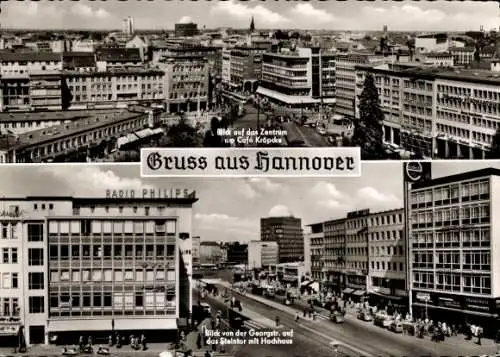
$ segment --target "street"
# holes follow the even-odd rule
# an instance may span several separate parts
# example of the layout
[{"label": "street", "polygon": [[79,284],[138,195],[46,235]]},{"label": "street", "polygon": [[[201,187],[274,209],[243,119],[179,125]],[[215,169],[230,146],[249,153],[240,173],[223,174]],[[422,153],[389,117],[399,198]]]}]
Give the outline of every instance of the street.
[{"label": "street", "polygon": [[[273,317],[278,315],[283,323],[295,327],[298,344],[304,339],[305,343],[309,342],[318,347],[323,346],[328,342],[320,336],[327,336],[332,339],[339,341],[348,346],[354,346],[359,350],[364,351],[368,354],[375,356],[464,356],[493,355],[496,347],[491,343],[479,346],[469,341],[465,341],[462,336],[453,337],[439,343],[431,342],[429,338],[423,340],[415,337],[394,333],[376,326],[371,323],[358,320],[353,316],[348,316],[343,324],[335,324],[327,320],[327,315],[318,316],[317,321],[307,321],[302,318],[299,326],[294,322],[293,317],[296,310],[269,300],[267,302],[270,306],[249,298],[250,294],[243,295],[235,293],[236,297],[241,300],[244,309],[248,308],[262,315]],[[354,354],[346,352],[350,355]]]}]

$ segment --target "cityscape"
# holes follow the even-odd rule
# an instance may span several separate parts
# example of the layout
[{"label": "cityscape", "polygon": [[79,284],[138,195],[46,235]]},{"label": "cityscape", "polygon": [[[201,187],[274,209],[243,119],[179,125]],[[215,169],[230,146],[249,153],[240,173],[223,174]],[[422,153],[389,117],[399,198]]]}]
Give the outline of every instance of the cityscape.
[{"label": "cityscape", "polygon": [[[216,345],[213,356],[294,355],[384,356],[389,355],[493,355],[496,351],[495,339],[498,332],[498,298],[495,234],[496,188],[500,175],[500,161],[427,162],[365,163],[361,178],[257,179],[176,179],[140,178],[138,166],[41,166],[0,168],[2,183],[1,239],[0,339],[3,346],[15,347],[19,343],[21,326],[24,343],[35,351],[40,345],[51,351],[62,345],[77,344],[81,335],[118,353],[127,353],[128,339],[121,350],[115,350],[114,336],[146,336],[150,352],[170,346],[185,347],[193,325],[200,322],[207,310],[229,328],[256,330],[293,328],[293,345],[226,345],[223,353]],[[194,348],[200,356],[205,352],[202,346]],[[223,203],[217,201],[220,195],[229,198]],[[422,176],[411,175],[420,167]],[[479,327],[483,333],[470,332]],[[243,196],[248,205],[240,205]],[[226,300],[238,299],[230,305]]]},{"label": "cityscape", "polygon": [[[253,146],[246,137],[234,140],[220,134],[222,128],[235,133],[242,129],[277,129],[255,141],[265,146],[348,146],[361,147],[362,159],[472,159],[499,158],[500,134],[497,130],[500,113],[500,65],[499,8],[497,2],[442,4],[298,4],[278,3],[271,5],[230,1],[216,5],[134,3],[106,4],[62,3],[57,5],[44,1],[28,3],[4,2],[0,16],[0,85],[0,163],[102,162],[137,162],[142,147],[212,147]],[[157,14],[169,10],[167,18],[161,20]]]}]

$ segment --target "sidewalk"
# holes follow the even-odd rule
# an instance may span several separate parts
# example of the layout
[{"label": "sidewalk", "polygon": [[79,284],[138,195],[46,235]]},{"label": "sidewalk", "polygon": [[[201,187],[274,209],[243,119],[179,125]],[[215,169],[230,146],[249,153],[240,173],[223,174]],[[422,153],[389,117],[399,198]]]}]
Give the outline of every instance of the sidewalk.
[{"label": "sidewalk", "polygon": [[[348,307],[346,310],[347,315],[350,316],[352,321],[368,329],[376,330],[393,337],[398,337],[404,339],[409,342],[416,343],[424,343],[435,344],[437,349],[443,348],[456,351],[453,355],[468,356],[494,356],[497,350],[494,341],[490,339],[482,339],[482,345],[477,345],[475,337],[473,341],[465,340],[463,335],[448,337],[444,341],[437,343],[431,341],[429,335],[423,339],[419,339],[414,336],[399,334],[393,332],[374,325],[373,322],[366,322],[357,319],[357,309]],[[302,312],[304,308],[309,306],[305,301],[297,300],[293,305],[287,306],[279,303],[250,293],[243,293],[243,295],[254,300],[288,313],[295,314],[297,311]],[[329,311],[323,308],[314,306],[318,318],[314,321],[307,319],[311,322],[317,322],[329,319]],[[221,281],[219,284],[241,294],[239,291],[233,289],[229,283]]]}]

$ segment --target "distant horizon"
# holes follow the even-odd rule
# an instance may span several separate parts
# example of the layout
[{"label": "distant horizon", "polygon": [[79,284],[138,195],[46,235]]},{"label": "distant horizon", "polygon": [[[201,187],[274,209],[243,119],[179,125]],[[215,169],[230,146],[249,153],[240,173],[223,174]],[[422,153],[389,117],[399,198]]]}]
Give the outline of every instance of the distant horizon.
[{"label": "distant horizon", "polygon": [[[123,19],[132,16],[135,28],[145,31],[161,31],[173,29],[175,23],[197,23],[200,29],[205,26],[209,29],[222,28],[244,29],[249,27],[252,16],[257,29],[271,29],[313,31],[382,31],[383,26],[387,25],[390,31],[403,32],[458,32],[479,30],[482,25],[486,31],[498,28],[498,1],[484,2],[471,1],[451,2],[446,1],[400,3],[392,2],[263,2],[255,0],[243,1],[232,0],[221,2],[58,2],[40,0],[36,2],[2,2],[2,11],[0,15],[0,25],[5,28],[14,28],[21,31],[36,29],[50,31],[114,31],[121,28]],[[355,29],[362,26],[366,29]]]}]

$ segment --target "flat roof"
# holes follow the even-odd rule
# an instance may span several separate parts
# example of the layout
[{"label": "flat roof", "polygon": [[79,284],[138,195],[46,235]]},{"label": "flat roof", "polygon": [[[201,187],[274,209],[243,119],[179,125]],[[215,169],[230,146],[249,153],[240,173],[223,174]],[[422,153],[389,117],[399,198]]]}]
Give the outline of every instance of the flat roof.
[{"label": "flat roof", "polygon": [[104,204],[113,202],[120,203],[162,203],[162,202],[166,203],[170,202],[191,204],[196,202],[199,200],[195,196],[195,191],[192,191],[192,197],[178,197],[180,198],[170,197],[167,198],[163,197],[154,198],[150,197],[143,198],[139,197],[133,198],[117,198],[95,197],[84,197],[62,196],[40,196],[36,195],[32,196],[6,197],[0,197],[0,201],[70,201],[77,204]]},{"label": "flat roof", "polygon": [[58,52],[14,52],[6,50],[4,51],[0,51],[0,61],[16,62],[23,61],[45,61],[43,62],[52,61],[62,61],[62,53]]},{"label": "flat roof", "polygon": [[73,121],[74,122],[39,129],[18,135],[17,145],[12,148],[21,149],[43,143],[47,141],[53,141],[68,136],[90,131],[97,128],[129,119],[142,116],[145,114],[143,113],[131,112],[126,109],[112,113],[109,113],[91,116]]},{"label": "flat roof", "polygon": [[128,68],[110,68],[105,71],[89,71],[67,70],[60,71],[63,75],[67,75],[84,77],[95,76],[123,75],[146,74],[165,74],[162,70],[154,68],[149,69],[143,68],[130,67]]},{"label": "flat roof", "polygon": [[441,185],[473,179],[490,176],[500,176],[500,169],[492,168],[484,168],[486,169],[481,169],[462,173],[448,176],[441,177],[419,183],[412,184],[412,190],[416,190]]},{"label": "flat roof", "polygon": [[14,121],[18,122],[27,121],[37,121],[42,120],[46,121],[55,120],[76,120],[90,117],[94,115],[103,114],[113,114],[124,109],[86,109],[84,110],[56,111],[32,112],[0,112],[0,123],[6,121]]},{"label": "flat roof", "polygon": [[419,77],[419,78],[432,80],[439,79],[444,79],[460,81],[471,83],[477,83],[495,85],[500,84],[500,73],[486,70],[463,69],[438,67],[414,67],[405,69],[397,70],[382,68],[378,68],[367,65],[359,65],[355,68],[368,70],[372,72],[387,74],[396,74],[401,76],[410,78]]}]

